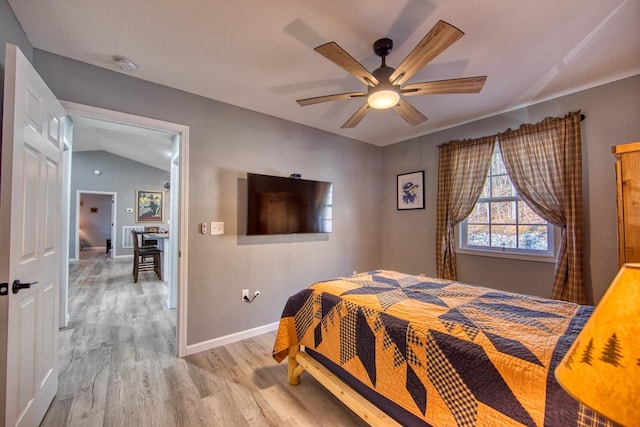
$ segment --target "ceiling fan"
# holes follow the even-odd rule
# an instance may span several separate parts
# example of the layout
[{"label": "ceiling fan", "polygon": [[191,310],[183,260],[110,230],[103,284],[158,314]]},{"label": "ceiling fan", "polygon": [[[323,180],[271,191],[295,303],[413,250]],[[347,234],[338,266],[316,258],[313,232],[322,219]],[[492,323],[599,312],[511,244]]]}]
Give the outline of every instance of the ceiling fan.
[{"label": "ceiling fan", "polygon": [[332,101],[363,97],[367,97],[367,102],[361,107],[343,124],[341,128],[355,128],[371,109],[393,109],[412,126],[422,123],[428,118],[401,97],[431,94],[479,93],[488,77],[482,76],[405,84],[404,83],[429,62],[464,35],[462,31],[444,21],[440,20],[407,56],[397,68],[387,67],[385,58],[392,52],[393,42],[390,38],[379,39],[373,44],[374,52],[381,57],[381,66],[374,71],[370,72],[335,42],[329,42],[313,49],[351,74],[369,87],[367,92],[354,92],[335,94],[296,100],[300,106],[305,106]]}]

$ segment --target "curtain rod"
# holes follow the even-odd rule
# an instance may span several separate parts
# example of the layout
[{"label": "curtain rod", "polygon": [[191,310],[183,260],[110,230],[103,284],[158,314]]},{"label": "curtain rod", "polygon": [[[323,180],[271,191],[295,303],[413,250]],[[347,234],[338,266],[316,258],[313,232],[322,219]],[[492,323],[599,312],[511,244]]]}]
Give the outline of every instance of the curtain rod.
[{"label": "curtain rod", "polygon": [[[586,118],[586,116],[584,114],[580,114],[580,120],[581,122],[585,120]],[[437,147],[440,147],[447,144],[451,142],[450,140],[449,142],[438,145]]]}]

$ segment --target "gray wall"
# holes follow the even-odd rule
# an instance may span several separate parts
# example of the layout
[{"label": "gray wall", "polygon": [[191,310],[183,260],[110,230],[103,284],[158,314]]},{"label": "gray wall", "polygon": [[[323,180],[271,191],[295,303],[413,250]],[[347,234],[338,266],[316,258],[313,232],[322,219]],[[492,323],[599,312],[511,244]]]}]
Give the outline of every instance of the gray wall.
[{"label": "gray wall", "polygon": [[[35,49],[34,54],[35,67],[57,96],[61,99],[182,124],[190,126],[188,207],[189,213],[188,281],[188,343],[193,344],[277,321],[287,298],[313,281],[347,273],[378,268],[381,260],[380,219],[382,152],[380,148],[130,77]],[[244,186],[247,172],[287,176],[295,171],[305,178],[334,182],[334,232],[324,236],[247,237],[242,234],[245,218]],[[211,221],[225,221],[225,236],[199,235],[197,223]],[[241,303],[240,298],[242,288],[261,289],[262,295],[252,304]]]},{"label": "gray wall", "polygon": [[0,0],[0,51],[1,57],[0,62],[3,66],[4,70],[5,48],[5,44],[8,43],[14,44],[18,46],[26,57],[31,61],[33,58],[33,48],[26,36],[23,29],[18,21],[9,5],[7,0]]},{"label": "gray wall", "polygon": [[[22,28],[6,0],[0,0],[0,98],[3,99],[4,89],[5,52],[6,48],[6,42],[17,45],[30,62],[33,58],[33,48]],[[3,106],[3,102],[0,102],[0,119],[2,116]]]},{"label": "gray wall", "polygon": [[[640,140],[640,75],[616,82],[566,96],[557,99],[389,146],[384,148],[382,234],[382,265],[386,268],[409,272],[435,275],[435,245],[438,145],[452,140],[491,135],[509,128],[515,129],[523,123],[535,123],[549,116],[561,116],[572,111],[581,110],[587,117],[582,123],[585,227],[585,272],[589,295],[593,302],[598,302],[617,271],[617,228],[614,159],[611,153],[611,146]],[[458,279],[501,289],[550,297],[555,265],[548,263],[522,261],[458,254]],[[423,169],[426,173],[426,209],[422,211],[395,211],[395,182],[397,174]]]},{"label": "gray wall", "polygon": [[[135,221],[135,190],[143,190],[164,191],[163,185],[169,180],[169,172],[146,165],[103,151],[73,152],[72,161],[71,190],[70,199],[70,230],[69,253],[71,258],[75,257],[76,243],[74,237],[74,229],[76,222],[76,190],[87,191],[117,192],[116,230],[115,237],[116,241],[112,243],[117,255],[131,255],[134,251],[130,248],[122,248],[122,227],[130,225],[141,225]],[[169,198],[165,192],[165,219],[169,212]],[[164,223],[143,223],[148,226],[161,225]],[[102,171],[101,175],[94,175],[96,168]],[[126,212],[126,208],[132,208],[134,212]],[[97,246],[105,246],[103,242]]]}]

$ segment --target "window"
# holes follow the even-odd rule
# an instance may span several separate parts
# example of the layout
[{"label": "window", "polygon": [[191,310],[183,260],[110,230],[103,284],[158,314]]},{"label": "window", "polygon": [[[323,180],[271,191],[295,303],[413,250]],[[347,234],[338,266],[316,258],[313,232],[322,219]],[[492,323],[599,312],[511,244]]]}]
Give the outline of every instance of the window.
[{"label": "window", "polygon": [[535,213],[521,198],[507,173],[500,151],[499,144],[495,144],[489,171],[480,197],[473,211],[460,225],[459,253],[476,253],[483,252],[488,255],[502,255],[514,258],[522,257],[527,258],[531,256],[551,261],[555,255],[554,238],[554,227]]}]

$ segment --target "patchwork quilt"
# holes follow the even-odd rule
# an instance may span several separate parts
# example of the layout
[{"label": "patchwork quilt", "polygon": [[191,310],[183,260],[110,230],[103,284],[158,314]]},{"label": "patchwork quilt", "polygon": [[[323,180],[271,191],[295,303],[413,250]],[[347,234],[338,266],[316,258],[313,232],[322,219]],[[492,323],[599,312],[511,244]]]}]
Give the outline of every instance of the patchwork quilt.
[{"label": "patchwork quilt", "polygon": [[555,381],[553,371],[592,312],[593,307],[511,293],[450,281],[381,270],[317,283],[289,298],[282,315],[272,355],[279,362],[286,358],[289,346],[301,345],[316,351],[346,371],[371,390],[394,402],[430,426],[597,426],[609,424],[567,395]]}]

